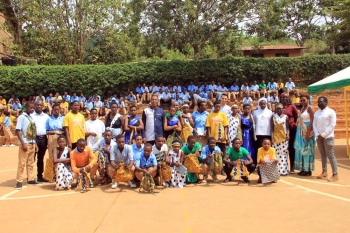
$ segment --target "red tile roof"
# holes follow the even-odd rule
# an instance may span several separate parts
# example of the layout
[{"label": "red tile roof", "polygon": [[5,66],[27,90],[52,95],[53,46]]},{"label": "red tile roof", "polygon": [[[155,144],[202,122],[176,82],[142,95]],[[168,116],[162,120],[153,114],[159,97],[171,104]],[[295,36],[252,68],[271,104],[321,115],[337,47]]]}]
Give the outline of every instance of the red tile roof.
[{"label": "red tile roof", "polygon": [[292,45],[272,45],[270,46],[261,46],[257,47],[253,46],[243,46],[238,49],[239,50],[245,51],[258,50],[279,50],[296,49],[305,49],[305,47],[303,47]]}]

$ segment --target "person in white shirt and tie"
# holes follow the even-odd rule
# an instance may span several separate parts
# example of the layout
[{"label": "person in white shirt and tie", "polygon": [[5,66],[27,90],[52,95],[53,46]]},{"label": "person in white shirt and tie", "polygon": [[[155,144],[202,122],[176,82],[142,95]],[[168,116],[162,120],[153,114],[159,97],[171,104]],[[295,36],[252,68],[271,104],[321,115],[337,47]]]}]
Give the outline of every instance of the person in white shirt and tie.
[{"label": "person in white shirt and tie", "polygon": [[328,99],[325,97],[318,97],[318,106],[320,109],[314,115],[313,128],[315,135],[316,140],[317,138],[317,146],[319,149],[321,155],[322,169],[322,174],[317,177],[319,179],[327,179],[328,176],[327,171],[327,156],[330,162],[332,170],[332,176],[327,180],[330,182],[334,182],[338,180],[337,162],[336,158],[334,154],[334,129],[336,125],[336,114],[334,110],[328,107]]}]

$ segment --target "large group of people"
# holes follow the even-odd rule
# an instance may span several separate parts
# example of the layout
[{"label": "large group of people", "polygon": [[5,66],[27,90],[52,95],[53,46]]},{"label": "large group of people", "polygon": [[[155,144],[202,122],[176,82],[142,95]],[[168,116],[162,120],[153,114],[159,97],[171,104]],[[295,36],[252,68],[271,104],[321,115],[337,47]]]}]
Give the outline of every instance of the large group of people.
[{"label": "large group of people", "polygon": [[[186,87],[178,85],[172,86],[138,84],[135,95],[130,91],[125,97],[114,95],[103,100],[96,94],[86,99],[83,94],[69,96],[66,91],[63,96],[51,94],[46,98],[41,94],[21,103],[14,95],[8,103],[0,96],[4,116],[3,127],[10,127],[11,121],[8,116],[13,114],[19,146],[19,158],[16,189],[22,189],[24,167],[27,168],[27,184],[32,185],[55,181],[57,190],[70,189],[75,179],[79,183],[85,176],[104,184],[111,183],[112,188],[118,188],[118,176],[125,173],[131,178],[126,181],[133,188],[141,184],[144,177],[153,177],[158,184],[167,187],[183,187],[189,183],[197,183],[208,182],[208,176],[212,177],[213,182],[220,182],[217,175],[222,174],[226,176],[224,182],[231,182],[235,176],[239,176],[244,182],[250,182],[249,175],[257,169],[259,177],[257,183],[277,182],[280,176],[291,174],[297,169],[300,176],[310,176],[315,169],[314,160],[316,141],[322,157],[322,174],[316,177],[333,182],[338,180],[337,163],[334,153],[334,130],[336,122],[335,112],[327,106],[328,102],[327,97],[319,97],[318,102],[319,110],[315,112],[310,103],[310,97],[307,93],[296,94],[300,102],[294,103],[290,96],[297,92],[291,78],[285,85],[281,82],[275,83],[273,79],[268,83],[245,83],[239,88],[236,82],[229,88],[219,82],[197,86],[192,83]],[[53,163],[53,178],[44,177],[44,157],[48,149],[48,157]],[[328,178],[327,169],[327,157],[331,163],[332,175]],[[138,106],[142,103],[150,104],[138,115]],[[168,169],[172,175],[168,177],[162,173]],[[169,110],[166,114],[162,107],[169,104]],[[187,165],[191,161],[197,169]],[[85,183],[93,188],[93,182]],[[8,136],[11,144],[12,137]],[[256,108],[253,101],[257,101]]]}]

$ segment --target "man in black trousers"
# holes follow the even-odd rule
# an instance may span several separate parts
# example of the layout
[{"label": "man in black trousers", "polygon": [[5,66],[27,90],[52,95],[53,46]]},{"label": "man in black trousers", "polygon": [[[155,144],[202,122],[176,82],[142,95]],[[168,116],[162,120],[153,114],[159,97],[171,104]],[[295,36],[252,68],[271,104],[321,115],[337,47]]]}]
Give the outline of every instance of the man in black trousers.
[{"label": "man in black trousers", "polygon": [[44,158],[47,148],[47,144],[48,142],[46,132],[46,124],[48,120],[49,116],[47,114],[43,113],[43,102],[40,100],[35,103],[35,110],[33,114],[31,115],[33,119],[36,126],[36,141],[38,148],[37,155],[36,160],[37,158],[37,181],[40,182],[48,182],[48,180],[44,178],[43,179],[44,163]]}]

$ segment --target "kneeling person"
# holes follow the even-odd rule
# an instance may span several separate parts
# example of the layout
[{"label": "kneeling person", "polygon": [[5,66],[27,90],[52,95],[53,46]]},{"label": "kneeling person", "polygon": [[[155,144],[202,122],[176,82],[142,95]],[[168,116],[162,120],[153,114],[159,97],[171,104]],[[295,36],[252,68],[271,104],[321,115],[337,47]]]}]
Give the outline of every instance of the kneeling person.
[{"label": "kneeling person", "polygon": [[233,147],[230,147],[226,153],[226,154],[223,160],[224,164],[224,170],[226,174],[227,178],[226,177],[225,182],[227,182],[232,181],[232,177],[231,174],[233,169],[234,171],[233,176],[236,176],[240,171],[240,176],[243,181],[246,182],[250,182],[250,181],[247,175],[244,171],[246,167],[248,173],[248,175],[254,171],[255,170],[255,166],[251,157],[248,152],[245,148],[241,147],[242,143],[240,139],[239,138],[235,138],[232,142]]},{"label": "kneeling person", "polygon": [[156,176],[157,172],[157,163],[158,165],[156,158],[154,154],[152,154],[152,146],[150,143],[146,143],[144,146],[144,150],[139,159],[135,161],[135,175],[138,180],[142,182],[143,177],[145,173],[149,173],[152,177],[153,178]]},{"label": "kneeling person", "polygon": [[[110,165],[108,169],[110,177],[113,179],[114,176],[116,171],[119,167],[120,163],[123,162],[125,166],[126,165],[128,170],[131,172],[132,176],[134,176],[135,169],[134,165],[133,154],[131,146],[125,144],[125,140],[123,136],[124,135],[118,135],[116,138],[117,144],[113,146],[113,147],[110,152],[111,161]],[[118,184],[115,180],[110,188],[114,189],[117,188]],[[136,187],[135,183],[131,180],[127,183],[129,183],[130,187],[134,188]]]},{"label": "kneeling person", "polygon": [[[78,179],[80,174],[85,170],[86,172],[90,173],[90,170],[97,166],[97,159],[94,155],[91,148],[88,146],[86,146],[86,141],[83,139],[79,139],[77,142],[77,147],[71,151],[70,155],[71,165],[73,171],[73,175],[74,179]],[[94,187],[91,184],[90,188]]]}]

